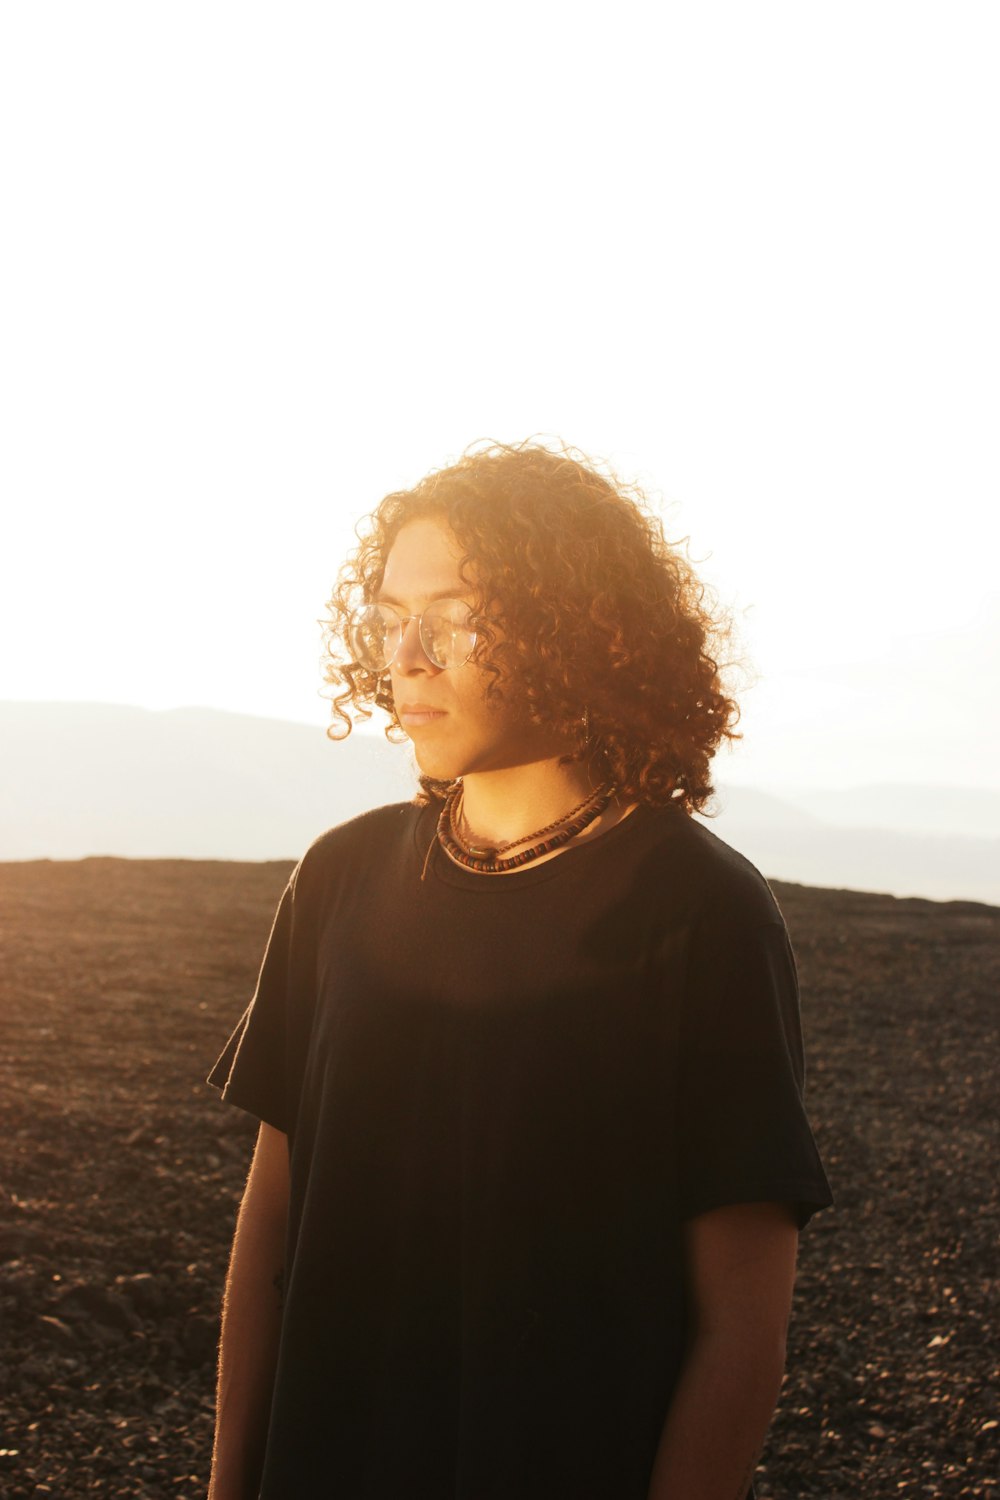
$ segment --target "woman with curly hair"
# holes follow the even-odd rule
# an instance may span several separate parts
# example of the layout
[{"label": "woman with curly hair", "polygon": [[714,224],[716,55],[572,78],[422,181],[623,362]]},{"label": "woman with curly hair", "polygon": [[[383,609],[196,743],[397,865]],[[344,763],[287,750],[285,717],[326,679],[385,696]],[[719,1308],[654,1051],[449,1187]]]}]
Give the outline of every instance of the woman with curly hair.
[{"label": "woman with curly hair", "polygon": [[775,895],[752,865],[691,816],[711,796],[710,759],[737,719],[717,664],[724,627],[706,606],[704,590],[638,495],[574,453],[531,443],[480,448],[379,503],[333,591],[324,646],[336,740],[377,707],[390,714],[389,738],[412,741],[420,778],[414,800],[375,809],[323,833],[298,861],[279,905],[254,996],[209,1079],[262,1123],[238,1222],[224,1305],[212,1500],[309,1500],[744,1500],[781,1385],[799,1230],[833,1200],[803,1104],[804,1061],[794,958]]}]

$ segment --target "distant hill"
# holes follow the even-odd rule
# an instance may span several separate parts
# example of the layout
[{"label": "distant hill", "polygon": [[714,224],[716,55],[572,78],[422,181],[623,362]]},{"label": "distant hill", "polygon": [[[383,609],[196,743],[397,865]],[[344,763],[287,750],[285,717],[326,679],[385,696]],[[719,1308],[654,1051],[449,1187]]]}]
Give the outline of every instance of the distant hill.
[{"label": "distant hill", "polygon": [[159,712],[117,705],[2,703],[0,715],[0,860],[108,855],[149,858],[177,857],[258,860],[297,857],[319,832],[370,807],[411,797],[418,786],[408,747],[393,748],[380,735],[353,733],[345,743],[333,743],[314,727],[202,708],[186,708]]},{"label": "distant hill", "polygon": [[1000,791],[977,788],[883,784],[842,789],[775,791],[776,795],[826,822],[840,827],[882,829],[920,834],[960,835],[980,839],[1000,839]]},{"label": "distant hill", "polygon": [[[718,799],[722,809],[717,817],[701,820],[742,852],[770,878],[816,886],[882,892],[901,897],[919,896],[937,900],[966,899],[1000,905],[1000,840],[939,833],[916,834],[888,829],[832,826],[764,794],[740,788],[723,788]],[[773,817],[767,817],[767,808],[773,804]]]},{"label": "distant hill", "polygon": [[[260,860],[296,858],[320,832],[367,808],[412,797],[417,786],[415,762],[410,747],[391,747],[380,734],[354,732],[346,742],[333,743],[316,727],[201,708],[154,711],[112,704],[0,703],[0,861],[113,855],[125,857]],[[781,794],[737,786],[721,786],[715,803],[719,814],[702,820],[773,879],[943,900],[964,899],[1000,904],[1000,793],[946,788],[871,787]]]}]

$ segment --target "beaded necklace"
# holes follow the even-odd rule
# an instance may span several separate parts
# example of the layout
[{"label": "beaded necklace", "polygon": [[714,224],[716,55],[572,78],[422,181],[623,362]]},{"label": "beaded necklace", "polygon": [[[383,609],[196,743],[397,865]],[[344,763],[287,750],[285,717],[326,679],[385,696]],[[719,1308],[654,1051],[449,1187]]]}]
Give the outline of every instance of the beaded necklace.
[{"label": "beaded necklace", "polygon": [[447,806],[449,831],[454,842],[469,855],[492,862],[507,850],[561,829],[603,795],[606,789],[602,787],[594,790],[575,807],[566,814],[532,833],[490,846],[477,846],[459,832],[461,824],[466,822],[464,807],[464,783],[462,783],[456,798],[449,799]]},{"label": "beaded necklace", "polygon": [[[607,786],[599,788],[577,807],[560,819],[533,833],[494,847],[464,846],[455,830],[454,811],[464,789],[458,782],[447,794],[437,822],[436,837],[449,856],[465,867],[483,873],[497,873],[523,865],[565,844],[603,812],[614,796],[615,788]],[[506,858],[498,858],[500,851],[545,834],[553,835],[530,849]],[[425,862],[422,880],[427,870]]]}]

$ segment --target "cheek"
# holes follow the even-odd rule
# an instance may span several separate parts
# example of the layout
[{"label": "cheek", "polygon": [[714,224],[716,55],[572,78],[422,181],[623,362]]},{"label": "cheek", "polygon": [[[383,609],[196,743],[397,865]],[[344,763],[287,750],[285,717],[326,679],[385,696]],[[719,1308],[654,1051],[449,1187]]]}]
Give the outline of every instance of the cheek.
[{"label": "cheek", "polygon": [[494,717],[495,713],[494,703],[487,701],[486,694],[490,679],[489,674],[470,664],[457,669],[453,673],[453,689],[456,699],[464,711],[479,717]]}]

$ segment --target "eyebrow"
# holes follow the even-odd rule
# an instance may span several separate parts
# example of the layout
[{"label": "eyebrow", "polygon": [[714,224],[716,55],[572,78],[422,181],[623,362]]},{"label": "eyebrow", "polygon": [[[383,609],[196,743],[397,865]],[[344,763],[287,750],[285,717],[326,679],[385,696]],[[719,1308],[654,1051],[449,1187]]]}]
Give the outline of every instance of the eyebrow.
[{"label": "eyebrow", "polygon": [[[467,585],[462,584],[457,587],[441,590],[424,596],[424,602],[428,603],[441,599],[463,599],[463,595],[471,591]],[[385,603],[405,608],[403,602],[380,591],[375,597],[374,602],[379,603]]]}]

